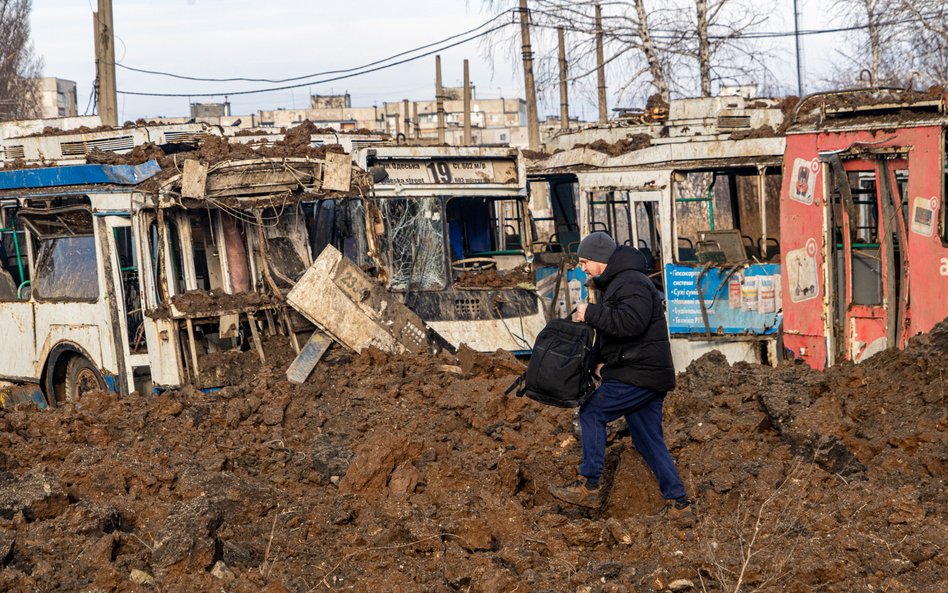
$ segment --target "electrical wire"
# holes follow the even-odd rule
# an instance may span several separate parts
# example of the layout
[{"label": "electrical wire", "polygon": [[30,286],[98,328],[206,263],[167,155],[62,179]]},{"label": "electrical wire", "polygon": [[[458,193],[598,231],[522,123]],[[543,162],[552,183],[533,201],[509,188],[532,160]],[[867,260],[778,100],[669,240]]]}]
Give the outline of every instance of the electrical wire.
[{"label": "electrical wire", "polygon": [[118,94],[159,97],[181,97],[185,98],[231,96],[256,94],[300,88],[317,84],[322,84],[356,77],[412,62],[417,60],[466,43],[481,38],[507,26],[506,23],[445,46],[439,47],[427,52],[389,64],[379,66],[358,72],[335,77],[292,85],[262,89],[239,91],[204,93],[157,93],[117,90]]},{"label": "electrical wire", "polygon": [[[279,83],[300,80],[308,80],[303,83],[269,88],[238,91],[222,91],[206,93],[162,93],[116,90],[118,94],[137,96],[193,98],[247,95],[281,91],[348,79],[402,65],[481,38],[513,24],[517,24],[515,20],[497,25],[481,32],[471,35],[508,14],[518,13],[519,9],[510,9],[496,15],[473,29],[357,67],[323,72],[282,79],[259,79],[243,77],[225,78],[203,78],[137,68],[116,62],[115,66],[134,72],[202,82],[264,82]],[[869,24],[835,28],[780,32],[751,32],[722,35],[708,35],[709,40],[763,39],[828,34],[869,29]],[[540,29],[562,29],[577,33],[595,34],[596,31],[573,26],[561,26],[550,24],[531,23],[532,27]],[[876,23],[871,26],[884,27],[905,24],[917,20],[913,17]],[[607,37],[620,41],[632,39],[635,35],[617,33],[618,29],[604,31]],[[663,30],[654,30],[661,32],[652,35],[653,39],[682,41],[683,37],[681,32],[674,35],[665,35]],[[391,61],[432,47],[436,48],[398,61]],[[318,80],[308,79],[334,74],[342,75]],[[536,10],[532,12],[553,16],[557,14]],[[586,73],[572,78],[574,80],[590,75]],[[443,46],[448,41],[455,42]]]},{"label": "electrical wire", "polygon": [[128,66],[117,61],[114,65],[123,69],[134,72],[168,77],[185,80],[204,82],[261,82],[279,84],[314,78],[322,76],[355,72],[385,63],[392,60],[451,41],[460,37],[471,34],[483,28],[512,11],[508,10],[498,14],[474,28],[425,45],[413,48],[361,66],[344,69],[319,72],[305,75],[281,79],[249,78],[245,77],[221,78],[197,77],[144,69]]}]

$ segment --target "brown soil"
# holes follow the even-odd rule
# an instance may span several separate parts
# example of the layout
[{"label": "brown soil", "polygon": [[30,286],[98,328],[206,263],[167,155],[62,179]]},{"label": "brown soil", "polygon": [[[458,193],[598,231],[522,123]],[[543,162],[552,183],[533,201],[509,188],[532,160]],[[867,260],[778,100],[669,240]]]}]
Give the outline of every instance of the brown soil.
[{"label": "brown soil", "polygon": [[[924,91],[893,89],[860,90],[849,92],[829,93],[816,95],[808,101],[804,101],[795,121],[789,123],[793,125],[816,125],[831,127],[836,117],[832,113],[824,116],[824,112],[838,110],[843,112],[847,125],[879,124],[880,125],[906,123],[920,119],[928,119],[934,108],[929,106],[923,108],[913,107],[917,104],[944,100],[946,89],[940,86],[934,86]],[[866,113],[850,115],[845,111],[858,107],[870,107],[874,105],[905,105],[904,109],[882,113]]]},{"label": "brown soil", "polygon": [[[183,313],[197,313],[214,312],[219,313],[229,311],[235,311],[250,307],[257,307],[274,304],[273,297],[255,292],[249,292],[234,294],[229,294],[215,290],[208,291],[200,290],[194,290],[172,297],[171,301],[178,310]],[[168,305],[164,303],[149,314],[153,317],[167,317],[171,315]]]},{"label": "brown soil", "polygon": [[308,120],[296,127],[286,130],[284,139],[255,148],[241,143],[231,143],[226,137],[208,136],[202,140],[200,147],[193,151],[166,154],[160,147],[152,143],[137,146],[129,153],[121,154],[99,151],[94,151],[86,158],[89,163],[114,165],[119,164],[137,165],[152,159],[156,160],[167,174],[176,174],[185,159],[194,159],[211,164],[228,160],[250,159],[263,157],[268,158],[287,158],[296,157],[323,158],[327,152],[345,152],[341,146],[334,144],[312,147],[309,143],[309,136],[319,130]]},{"label": "brown soil", "polygon": [[734,591],[741,574],[740,591],[791,592],[879,591],[941,593],[948,578],[948,412],[944,386],[948,367],[948,325],[942,324],[932,335],[914,339],[905,352],[883,352],[860,366],[842,365],[821,374],[798,364],[772,368],[743,364],[729,366],[715,352],[690,365],[666,401],[666,439],[695,502],[697,523],[690,528],[653,514],[662,502],[653,478],[621,432],[610,434],[604,508],[591,511],[555,502],[545,488],[572,480],[580,457],[570,412],[502,394],[522,365],[508,356],[461,353],[459,360],[389,356],[370,351],[357,356],[333,347],[306,384],[294,387],[283,379],[284,366],[247,369],[243,384],[207,394],[189,388],[152,397],[97,394],[46,412],[23,406],[0,413],[0,591],[308,592],[312,591],[471,592],[531,591],[638,592],[674,590]]},{"label": "brown soil", "polygon": [[770,125],[766,125],[749,130],[736,131],[730,134],[730,140],[738,140],[760,138],[768,138],[778,136],[778,132]]},{"label": "brown soil", "polygon": [[474,287],[481,288],[514,287],[523,284],[533,285],[534,281],[529,269],[519,268],[518,269],[500,272],[495,269],[476,271],[461,272],[455,282],[456,286],[470,288]]},{"label": "brown soil", "polygon": [[586,146],[591,149],[608,154],[610,156],[618,156],[630,152],[646,148],[651,146],[651,136],[647,134],[634,134],[625,139],[621,139],[613,143],[609,143],[600,139],[586,145],[577,145],[573,148],[579,148]]},{"label": "brown soil", "polygon": [[550,157],[551,155],[545,152],[526,149],[521,149],[521,153],[525,159],[537,161],[544,160]]}]

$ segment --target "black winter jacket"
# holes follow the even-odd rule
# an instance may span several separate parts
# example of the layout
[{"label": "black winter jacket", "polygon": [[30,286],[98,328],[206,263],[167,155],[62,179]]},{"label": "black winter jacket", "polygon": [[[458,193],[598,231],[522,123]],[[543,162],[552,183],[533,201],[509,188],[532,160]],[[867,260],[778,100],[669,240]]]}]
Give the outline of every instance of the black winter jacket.
[{"label": "black winter jacket", "polygon": [[611,256],[602,275],[594,278],[595,285],[601,292],[599,303],[589,305],[585,313],[585,322],[597,330],[600,362],[604,364],[601,374],[603,380],[612,379],[659,392],[666,392],[675,388],[675,372],[661,296],[650,279],[646,275],[646,260],[641,253],[627,246],[619,246]]}]

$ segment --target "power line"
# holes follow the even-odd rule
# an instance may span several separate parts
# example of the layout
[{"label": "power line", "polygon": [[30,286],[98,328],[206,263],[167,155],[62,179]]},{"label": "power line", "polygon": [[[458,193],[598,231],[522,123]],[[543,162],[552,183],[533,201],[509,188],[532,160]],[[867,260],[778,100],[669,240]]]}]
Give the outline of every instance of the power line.
[{"label": "power line", "polygon": [[[240,77],[221,79],[193,77],[171,73],[141,69],[116,63],[115,65],[131,71],[202,82],[265,82],[282,83],[334,74],[343,75],[319,80],[312,80],[302,83],[277,87],[239,91],[222,91],[207,93],[159,93],[117,90],[120,95],[191,98],[247,95],[281,91],[348,79],[405,64],[486,36],[515,23],[503,23],[476,34],[443,46],[440,44],[463,37],[479,30],[503,16],[517,11],[512,9],[498,14],[477,27],[432,43],[417,47],[359,67],[330,71],[283,79],[259,79]],[[709,39],[720,40],[757,39],[817,35],[869,29],[867,24],[827,29],[778,32],[762,32],[734,33],[726,35],[708,35]],[[873,25],[879,27],[892,26],[916,21],[915,17],[881,22]],[[676,35],[652,35],[653,39],[682,40],[681,31]],[[439,45],[434,49],[403,60],[387,63],[394,59]],[[566,25],[565,30],[593,35],[594,31]],[[555,29],[559,26],[532,22],[531,26],[538,28]],[[609,36],[615,39],[622,40],[633,36],[616,34],[614,29]]]},{"label": "power line", "polygon": [[[195,97],[206,97],[233,96],[255,94],[300,88],[317,84],[323,84],[351,78],[397,66],[402,65],[475,40],[508,26],[507,22],[475,35],[412,57],[395,62],[356,72],[326,79],[310,81],[293,85],[278,87],[240,91],[222,91],[210,93],[157,93],[130,91],[116,91],[120,94],[139,96],[170,97],[190,98]],[[381,63],[389,60],[381,60],[374,63]]]},{"label": "power line", "polygon": [[515,11],[508,10],[498,14],[477,26],[468,30],[431,43],[408,50],[361,66],[345,69],[320,72],[288,78],[280,79],[250,78],[245,77],[219,78],[198,77],[144,69],[129,66],[116,62],[115,66],[131,71],[146,74],[164,76],[178,79],[203,82],[262,82],[278,84],[314,78],[321,76],[354,72],[368,68],[426,49],[442,44],[475,32],[504,16]]}]

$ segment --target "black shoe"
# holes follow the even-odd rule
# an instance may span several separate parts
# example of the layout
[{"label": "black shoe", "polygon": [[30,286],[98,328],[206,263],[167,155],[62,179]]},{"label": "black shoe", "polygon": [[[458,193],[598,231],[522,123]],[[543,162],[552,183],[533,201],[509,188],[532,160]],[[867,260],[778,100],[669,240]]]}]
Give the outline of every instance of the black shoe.
[{"label": "black shoe", "polygon": [[572,504],[589,508],[600,508],[602,505],[600,485],[589,487],[585,481],[577,480],[572,484],[562,487],[549,487],[548,490],[552,496],[562,501]]}]

